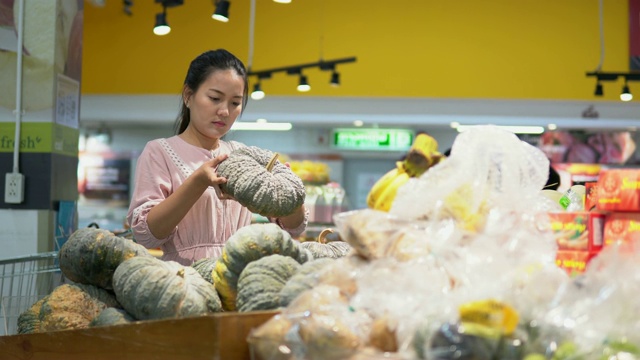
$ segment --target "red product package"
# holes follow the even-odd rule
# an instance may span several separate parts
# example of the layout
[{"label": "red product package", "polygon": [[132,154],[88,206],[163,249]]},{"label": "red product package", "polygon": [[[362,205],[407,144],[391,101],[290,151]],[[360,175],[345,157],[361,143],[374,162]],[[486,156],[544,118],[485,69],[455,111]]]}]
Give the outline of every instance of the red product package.
[{"label": "red product package", "polygon": [[583,185],[585,185],[585,202],[584,209],[587,211],[595,210],[597,207],[597,203],[598,199],[597,194],[597,182],[587,182]]},{"label": "red product package", "polygon": [[598,210],[613,211],[630,211],[628,212],[640,211],[640,169],[607,169],[601,171],[597,183],[597,202],[596,206]]},{"label": "red product package", "polygon": [[607,215],[604,224],[604,244],[605,246],[617,243],[625,244],[626,243],[632,243],[640,240],[640,213],[613,212]]},{"label": "red product package", "polygon": [[599,212],[580,211],[576,212],[554,212],[548,214],[551,222],[551,229],[556,239],[557,245],[559,250],[598,251],[603,247],[603,229],[605,218],[605,214]]},{"label": "red product package", "polygon": [[565,250],[558,250],[556,256],[556,265],[561,268],[565,270],[569,275],[576,275],[584,273],[589,263],[599,252],[597,251]]}]

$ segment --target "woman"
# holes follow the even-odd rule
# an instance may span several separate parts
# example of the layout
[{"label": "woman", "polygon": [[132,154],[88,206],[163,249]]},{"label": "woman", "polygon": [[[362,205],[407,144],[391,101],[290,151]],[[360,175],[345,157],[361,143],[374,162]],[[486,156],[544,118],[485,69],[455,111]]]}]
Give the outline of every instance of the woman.
[{"label": "woman", "polygon": [[[242,62],[228,51],[220,49],[203,53],[191,62],[183,85],[181,110],[176,123],[176,135],[170,138],[153,140],[146,144],[137,162],[134,190],[127,217],[137,242],[148,248],[162,248],[163,259],[176,261],[184,265],[191,265],[194,261],[205,257],[220,256],[225,242],[240,228],[250,224],[252,213],[234,200],[222,195],[218,186],[228,180],[216,174],[216,166],[226,159],[231,150],[245,145],[234,141],[225,142],[221,139],[230,129],[246,105],[248,94],[247,72]],[[307,227],[308,211],[302,206],[289,215],[276,219],[270,219],[294,236],[301,234]]]}]

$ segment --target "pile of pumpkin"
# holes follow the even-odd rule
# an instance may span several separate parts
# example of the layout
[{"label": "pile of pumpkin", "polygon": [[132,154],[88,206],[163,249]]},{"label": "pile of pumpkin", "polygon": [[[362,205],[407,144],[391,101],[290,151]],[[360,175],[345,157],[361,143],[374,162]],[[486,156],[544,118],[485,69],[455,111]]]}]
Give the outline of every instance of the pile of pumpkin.
[{"label": "pile of pumpkin", "polygon": [[22,334],[113,325],[145,320],[190,317],[225,311],[252,311],[277,309],[285,306],[300,293],[314,285],[310,281],[318,269],[349,252],[351,247],[342,240],[328,243],[308,242],[300,243],[275,224],[253,224],[241,229],[228,240],[220,258],[205,258],[197,261],[190,266],[183,266],[176,262],[158,260],[143,247],[128,239],[116,236],[107,230],[84,227],[74,232],[59,251],[59,264],[66,283],[59,286],[20,315],[17,322],[18,333]]}]

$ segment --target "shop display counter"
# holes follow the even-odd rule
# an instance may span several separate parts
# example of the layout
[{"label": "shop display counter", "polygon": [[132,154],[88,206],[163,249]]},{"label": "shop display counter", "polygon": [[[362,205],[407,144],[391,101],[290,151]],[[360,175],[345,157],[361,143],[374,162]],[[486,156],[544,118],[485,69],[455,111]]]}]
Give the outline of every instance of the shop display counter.
[{"label": "shop display counter", "polygon": [[261,311],[245,313],[229,312],[190,318],[144,321],[123,325],[22,335],[0,336],[0,359],[57,360],[73,360],[77,359],[110,360],[170,359],[174,360],[221,359],[251,359],[247,339],[251,329],[260,326],[279,311]]}]

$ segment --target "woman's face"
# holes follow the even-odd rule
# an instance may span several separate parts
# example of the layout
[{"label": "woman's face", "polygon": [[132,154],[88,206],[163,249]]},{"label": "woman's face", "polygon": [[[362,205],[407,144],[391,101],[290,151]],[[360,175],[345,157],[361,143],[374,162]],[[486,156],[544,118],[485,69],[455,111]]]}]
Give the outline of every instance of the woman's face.
[{"label": "woman's face", "polygon": [[233,70],[217,70],[210,74],[196,91],[185,99],[190,111],[190,122],[189,126],[205,137],[211,139],[218,139],[227,133],[237,118],[241,113],[242,109],[244,88],[244,79]]}]

